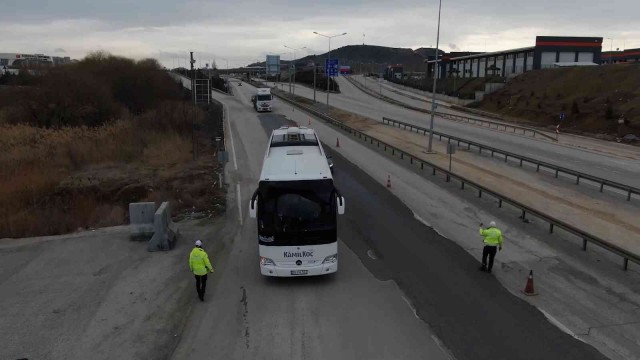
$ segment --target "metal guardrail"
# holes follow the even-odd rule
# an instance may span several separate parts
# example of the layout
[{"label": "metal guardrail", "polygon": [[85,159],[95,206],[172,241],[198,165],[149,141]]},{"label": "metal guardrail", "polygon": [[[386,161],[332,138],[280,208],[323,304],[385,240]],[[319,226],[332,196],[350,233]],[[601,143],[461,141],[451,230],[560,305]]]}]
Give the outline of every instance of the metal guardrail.
[{"label": "metal guardrail", "polygon": [[[500,122],[463,116],[435,111],[433,115],[452,120],[469,123],[483,127],[486,125],[489,129],[495,129],[500,131],[509,132],[516,134],[520,134],[533,137],[539,136],[553,141],[557,141],[557,139],[536,129],[515,125],[507,124]],[[404,107],[408,109],[425,113],[432,114],[431,110],[412,106],[386,96],[378,94],[371,90],[363,86],[356,81],[346,76],[347,80],[355,86],[364,92],[388,102],[397,105]]]},{"label": "metal guardrail", "polygon": [[498,200],[498,206],[501,208],[504,202],[522,211],[521,217],[525,222],[527,214],[532,215],[549,223],[549,233],[553,233],[556,226],[582,239],[582,250],[586,250],[589,242],[622,257],[623,261],[623,269],[627,271],[629,260],[640,265],[640,256],[635,254],[616,245],[610,243],[597,236],[588,233],[572,225],[530,207],[516,200],[491,190],[473,181],[449,171],[444,168],[427,161],[421,159],[394,146],[351,127],[325,114],[300,104],[293,100],[276,93],[272,93],[277,97],[284,101],[296,106],[306,112],[324,120],[330,124],[335,126],[358,138],[370,143],[371,145],[376,144],[378,148],[384,147],[384,151],[390,150],[392,155],[399,154],[400,159],[408,158],[411,164],[420,164],[420,169],[424,170],[425,166],[432,169],[432,175],[444,174],[447,182],[454,180],[458,181],[462,190],[467,186],[475,188],[478,192],[478,197],[482,197],[483,194],[489,194]]},{"label": "metal guardrail", "polygon": [[[441,140],[444,138],[450,141],[457,141],[458,146],[465,143],[470,151],[472,146],[477,148],[481,154],[483,150],[490,151],[492,158],[496,153],[504,156],[505,163],[512,158],[520,161],[520,168],[525,162],[535,166],[538,173],[542,167],[548,169],[555,173],[555,177],[558,178],[559,174],[565,174],[575,176],[576,180],[576,185],[580,185],[580,180],[587,180],[600,184],[599,191],[603,192],[605,186],[625,192],[627,196],[627,201],[631,200],[632,194],[640,195],[640,188],[638,188],[609,180],[574,170],[559,166],[546,162],[489,146],[433,130],[433,134]],[[429,131],[429,129],[417,126],[394,119],[383,117],[383,123],[388,123],[393,126],[406,129],[414,130],[418,133],[422,132],[425,136]]]}]

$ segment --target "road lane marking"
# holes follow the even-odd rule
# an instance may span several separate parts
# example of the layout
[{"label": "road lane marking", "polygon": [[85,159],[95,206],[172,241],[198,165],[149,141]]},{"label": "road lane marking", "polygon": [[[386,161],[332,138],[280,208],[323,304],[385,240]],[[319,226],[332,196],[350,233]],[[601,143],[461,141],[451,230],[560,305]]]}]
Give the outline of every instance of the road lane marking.
[{"label": "road lane marking", "polygon": [[228,106],[224,106],[224,107],[226,111],[226,119],[228,124],[230,140],[231,144],[232,152],[232,156],[234,164],[234,168],[237,172],[238,168],[236,154],[232,132],[231,123],[230,123]]},{"label": "road lane marking", "polygon": [[416,318],[416,319],[420,319],[415,308],[414,308],[409,300],[403,295],[402,294],[402,298],[407,304],[413,313]]},{"label": "road lane marking", "polygon": [[542,312],[545,317],[554,325],[567,334],[581,341],[587,343],[579,337],[574,333],[566,326],[559,321],[551,315],[539,307],[538,309],[541,313]]},{"label": "road lane marking", "polygon": [[237,197],[238,209],[240,226],[241,225],[243,224],[242,210],[241,201],[241,190],[240,185],[238,182],[236,185]]},{"label": "road lane marking", "polygon": [[451,352],[449,350],[444,344],[436,335],[432,334],[431,337],[432,339],[445,355],[451,360],[455,360],[455,358]]}]

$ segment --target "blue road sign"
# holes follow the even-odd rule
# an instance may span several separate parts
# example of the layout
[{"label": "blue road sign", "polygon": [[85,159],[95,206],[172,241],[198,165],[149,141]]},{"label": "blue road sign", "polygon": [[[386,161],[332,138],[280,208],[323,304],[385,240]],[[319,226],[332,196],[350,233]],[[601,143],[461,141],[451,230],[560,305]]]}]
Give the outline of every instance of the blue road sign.
[{"label": "blue road sign", "polygon": [[325,59],[325,73],[327,73],[329,77],[334,77],[338,76],[339,72],[339,63],[338,59]]}]

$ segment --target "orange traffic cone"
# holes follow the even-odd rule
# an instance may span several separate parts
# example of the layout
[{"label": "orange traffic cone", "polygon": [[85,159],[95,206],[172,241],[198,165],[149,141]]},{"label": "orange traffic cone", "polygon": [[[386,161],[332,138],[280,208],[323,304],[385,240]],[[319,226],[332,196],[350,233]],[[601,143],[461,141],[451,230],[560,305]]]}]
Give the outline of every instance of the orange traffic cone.
[{"label": "orange traffic cone", "polygon": [[339,148],[340,147],[339,138],[337,138],[336,143],[336,147]]},{"label": "orange traffic cone", "polygon": [[391,188],[391,184],[390,175],[388,175],[387,184],[387,188]]},{"label": "orange traffic cone", "polygon": [[530,271],[525,288],[522,292],[526,295],[528,296],[532,296],[537,295],[537,294],[534,289],[533,271],[531,269]]}]

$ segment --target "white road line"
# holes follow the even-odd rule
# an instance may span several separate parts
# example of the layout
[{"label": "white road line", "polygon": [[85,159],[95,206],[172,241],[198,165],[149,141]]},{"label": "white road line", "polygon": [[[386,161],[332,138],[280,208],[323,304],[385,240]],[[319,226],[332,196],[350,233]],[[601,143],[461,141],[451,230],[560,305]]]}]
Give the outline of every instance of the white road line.
[{"label": "white road line", "polygon": [[567,327],[548,313],[542,309],[538,308],[539,311],[543,313],[543,314],[551,323],[557,327],[562,331],[583,342],[586,342],[580,338]]},{"label": "white road line", "polygon": [[241,196],[241,192],[240,185],[238,182],[236,185],[237,197],[238,209],[240,226],[241,225],[243,224],[242,210],[241,201],[242,201]]},{"label": "white road line", "polygon": [[237,160],[232,131],[232,130],[229,118],[229,113],[228,106],[225,106],[226,114],[226,118],[228,126],[230,139],[232,151],[232,156],[234,164],[234,170],[238,170]]},{"label": "white road line", "polygon": [[408,299],[403,295],[401,296],[404,301],[405,301],[412,311],[416,319],[420,319],[418,315],[417,314],[416,310],[412,305]]},{"label": "white road line", "polygon": [[451,352],[449,350],[444,344],[436,335],[432,334],[431,337],[432,339],[446,356],[451,360],[455,360],[455,358]]}]

